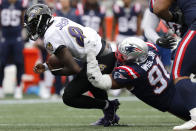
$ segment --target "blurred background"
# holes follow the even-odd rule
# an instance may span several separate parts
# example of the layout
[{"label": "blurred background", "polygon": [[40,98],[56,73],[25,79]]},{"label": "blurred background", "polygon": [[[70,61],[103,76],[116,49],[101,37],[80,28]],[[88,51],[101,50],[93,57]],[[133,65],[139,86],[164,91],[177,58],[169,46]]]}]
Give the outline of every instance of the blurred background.
[{"label": "blurred background", "polygon": [[[0,99],[3,99],[7,96],[12,97],[12,93],[15,99],[22,99],[25,94],[25,96],[32,94],[44,99],[60,99],[64,89],[69,81],[71,81],[73,76],[54,76],[48,71],[40,75],[34,73],[33,70],[34,65],[39,62],[45,62],[49,55],[45,49],[42,40],[33,41],[29,41],[26,33],[24,28],[23,30],[23,15],[25,10],[30,6],[37,3],[46,3],[53,11],[53,16],[63,16],[85,26],[89,26],[98,32],[101,36],[112,44],[115,51],[116,44],[125,38],[131,36],[135,36],[148,41],[144,34],[142,23],[145,11],[148,7],[148,0],[6,0],[5,2],[0,1],[1,7],[1,26],[0,47],[1,45],[0,54]],[[161,22],[156,31],[163,34],[168,32],[167,27]],[[122,90],[111,91],[111,95],[119,96]],[[91,93],[87,94],[91,96]]]}]

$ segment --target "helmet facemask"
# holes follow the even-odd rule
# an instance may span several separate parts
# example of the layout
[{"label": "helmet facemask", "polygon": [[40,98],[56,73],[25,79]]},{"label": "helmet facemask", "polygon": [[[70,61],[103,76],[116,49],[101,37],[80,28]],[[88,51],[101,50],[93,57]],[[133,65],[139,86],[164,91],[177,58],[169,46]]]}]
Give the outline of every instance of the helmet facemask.
[{"label": "helmet facemask", "polygon": [[25,24],[24,26],[26,27],[28,35],[30,39],[35,41],[36,40],[40,37],[42,38],[44,34],[47,29],[51,24],[50,20],[52,16],[51,14],[51,10],[45,5],[41,4],[36,4],[38,5],[35,5],[31,7],[26,11],[25,16]]}]

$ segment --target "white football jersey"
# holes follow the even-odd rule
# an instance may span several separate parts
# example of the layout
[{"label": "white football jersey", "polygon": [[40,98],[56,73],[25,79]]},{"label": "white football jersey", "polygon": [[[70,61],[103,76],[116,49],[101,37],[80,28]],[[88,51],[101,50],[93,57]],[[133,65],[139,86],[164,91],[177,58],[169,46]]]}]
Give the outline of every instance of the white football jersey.
[{"label": "white football jersey", "polygon": [[54,53],[57,48],[62,45],[66,46],[70,51],[75,58],[80,60],[82,61],[86,61],[86,56],[83,39],[86,37],[93,40],[97,42],[97,47],[96,45],[97,50],[97,54],[99,53],[102,47],[101,38],[98,33],[94,30],[88,27],[85,27],[70,20],[64,17],[55,17],[51,19],[54,20],[54,21],[50,27],[47,30],[44,35],[44,45],[46,48],[50,53]]}]

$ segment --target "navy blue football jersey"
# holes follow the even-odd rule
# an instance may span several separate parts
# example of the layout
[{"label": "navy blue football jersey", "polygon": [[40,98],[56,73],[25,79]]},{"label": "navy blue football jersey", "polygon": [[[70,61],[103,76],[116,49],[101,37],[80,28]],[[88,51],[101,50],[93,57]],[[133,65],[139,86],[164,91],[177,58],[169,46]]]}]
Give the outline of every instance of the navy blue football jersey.
[{"label": "navy blue football jersey", "polygon": [[190,26],[194,21],[195,23],[196,17],[196,0],[176,0],[178,5],[182,11],[182,12],[184,16],[184,18],[186,25]]},{"label": "navy blue football jersey", "polygon": [[97,31],[98,33],[100,28],[101,23],[103,20],[105,16],[105,11],[103,7],[102,8],[101,6],[99,11],[94,10],[90,10],[86,11],[84,9],[81,15],[82,22],[84,26],[90,27]]},{"label": "navy blue football jersey", "polygon": [[114,5],[113,9],[114,17],[117,18],[118,22],[118,26],[119,34],[124,35],[136,35],[137,27],[137,17],[141,12],[141,6],[140,4],[136,4],[132,6],[130,7],[132,8],[127,8],[117,6],[119,5]]},{"label": "navy blue football jersey", "polygon": [[77,12],[78,11],[74,8],[71,8],[69,12],[67,13],[63,13],[63,11],[61,10],[57,10],[55,14],[58,16],[65,17],[79,24],[82,24],[81,17]]},{"label": "navy blue football jersey", "polygon": [[112,75],[114,79],[119,85],[124,86],[133,86],[133,88],[131,91],[134,95],[146,103],[162,111],[167,111],[171,98],[173,94],[173,89],[175,88],[170,88],[171,85],[170,76],[164,67],[159,57],[158,52],[156,46],[150,43],[148,43],[149,48],[147,60],[143,63],[126,63],[126,65],[123,65],[116,67],[112,73]]},{"label": "navy blue football jersey", "polygon": [[9,0],[0,0],[1,20],[1,28],[3,37],[7,39],[13,38],[17,38],[17,37],[21,36],[22,24],[23,24],[21,20],[22,20],[22,12],[26,9],[28,1],[29,0],[18,0],[13,4],[11,4],[7,1]]}]

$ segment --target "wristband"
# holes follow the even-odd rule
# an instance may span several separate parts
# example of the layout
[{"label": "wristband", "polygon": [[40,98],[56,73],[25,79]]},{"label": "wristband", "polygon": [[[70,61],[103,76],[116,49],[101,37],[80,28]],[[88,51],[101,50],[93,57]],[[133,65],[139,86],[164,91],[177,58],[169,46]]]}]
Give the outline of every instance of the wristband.
[{"label": "wristband", "polygon": [[45,70],[49,70],[49,68],[47,64],[45,63],[42,64],[45,66]]}]

